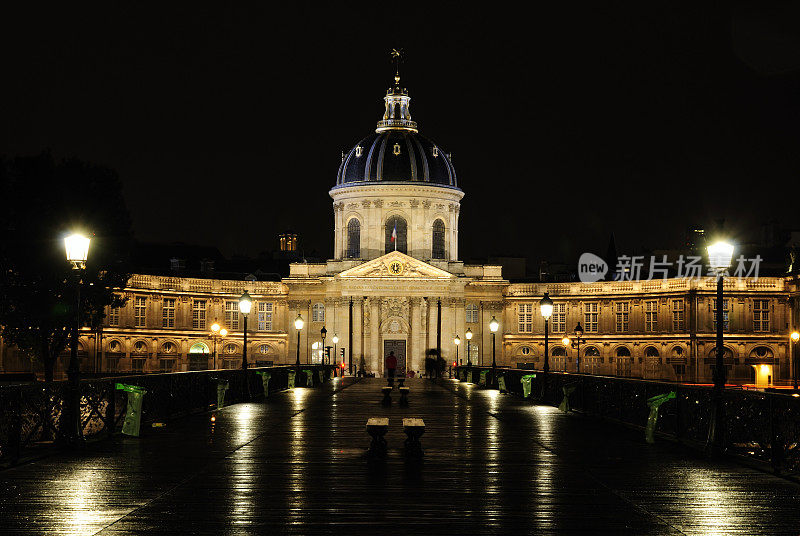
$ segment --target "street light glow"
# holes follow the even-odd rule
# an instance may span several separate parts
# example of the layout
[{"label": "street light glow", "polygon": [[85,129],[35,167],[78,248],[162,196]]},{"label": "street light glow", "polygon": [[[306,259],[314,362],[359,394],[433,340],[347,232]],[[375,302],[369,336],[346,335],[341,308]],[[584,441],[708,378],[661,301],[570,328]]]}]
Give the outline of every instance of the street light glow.
[{"label": "street light glow", "polygon": [[249,293],[245,290],[239,300],[239,309],[242,314],[246,315],[250,313],[252,305],[252,301]]},{"label": "street light glow", "polygon": [[791,333],[791,336],[790,336],[793,341],[796,342],[799,340],[800,340],[800,333],[796,331],[795,331]]},{"label": "street light glow", "polygon": [[561,342],[565,346],[569,346],[571,341],[570,340],[568,337],[564,337]]},{"label": "street light glow", "polygon": [[91,239],[79,233],[74,233],[64,238],[64,241],[67,261],[73,264],[76,269],[84,267],[87,259],[90,242]]},{"label": "street light glow", "polygon": [[724,241],[719,241],[707,247],[707,251],[709,260],[709,264],[712,269],[716,271],[723,271],[730,266],[734,250],[734,246]]},{"label": "street light glow", "polygon": [[304,324],[304,320],[302,318],[300,314],[298,314],[298,315],[294,322],[295,327],[298,331],[303,329]]},{"label": "street light glow", "polygon": [[457,335],[455,335],[454,340],[455,341],[453,341],[455,345],[459,345],[461,341],[460,337]]},{"label": "street light glow", "polygon": [[540,309],[542,317],[547,320],[551,317],[553,309],[553,302],[550,298],[548,292],[545,292],[543,297],[540,303]]},{"label": "street light glow", "polygon": [[499,328],[499,323],[494,316],[493,316],[489,324],[490,331],[493,333],[497,332]]},{"label": "street light glow", "polygon": [[468,328],[465,333],[465,336],[467,340],[471,340],[473,336],[472,330]]}]

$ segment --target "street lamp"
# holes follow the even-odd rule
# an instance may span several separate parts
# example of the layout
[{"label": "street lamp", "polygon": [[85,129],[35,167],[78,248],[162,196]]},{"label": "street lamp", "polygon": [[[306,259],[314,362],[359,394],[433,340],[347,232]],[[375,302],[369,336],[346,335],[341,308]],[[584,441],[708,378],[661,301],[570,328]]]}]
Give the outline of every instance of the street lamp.
[{"label": "street lamp", "polygon": [[304,325],[304,322],[299,312],[298,315],[294,322],[294,325],[297,331],[297,346],[296,363],[296,367],[299,374],[300,362],[300,335]]},{"label": "street lamp", "polygon": [[458,334],[456,334],[453,341],[455,345],[456,351],[456,361],[455,359],[456,364],[460,366],[459,353],[459,346],[461,342],[461,340]]},{"label": "street lamp", "polygon": [[574,329],[575,336],[575,340],[571,344],[572,348],[577,350],[576,363],[576,372],[580,374],[580,344],[586,340],[582,337],[583,333],[583,329],[579,322]]},{"label": "street lamp", "polygon": [[242,369],[248,369],[247,356],[247,319],[252,307],[252,301],[249,293],[245,290],[239,300],[239,309],[243,316],[243,344],[242,365]]},{"label": "street lamp", "polygon": [[251,397],[250,394],[250,388],[247,373],[248,364],[247,359],[247,321],[252,305],[252,300],[246,289],[239,299],[239,309],[243,317],[243,337],[242,360],[241,367],[245,374],[244,379],[244,395],[245,401],[249,401]]},{"label": "street lamp", "polygon": [[80,369],[78,359],[78,342],[80,329],[81,301],[80,287],[82,275],[87,262],[90,239],[78,233],[74,233],[64,239],[66,260],[71,263],[74,275],[73,279],[75,306],[70,346],[70,359],[67,371],[69,383],[69,400],[65,422],[66,426],[66,434],[70,441],[74,441],[81,437],[81,432],[79,406],[80,401],[79,390],[79,377]]},{"label": "street lamp", "polygon": [[[332,338],[333,339],[331,339],[334,345],[333,351],[333,355],[332,359],[334,362],[337,358],[337,344],[339,340],[339,339],[336,333],[335,332]],[[342,372],[342,377],[343,375],[343,370]]]},{"label": "street lamp", "polygon": [[793,386],[794,394],[797,395],[798,393],[798,366],[800,363],[800,356],[798,353],[798,342],[800,339],[800,332],[794,331],[790,336],[793,343],[793,363],[792,367],[793,377]]},{"label": "street lamp", "polygon": [[217,345],[217,337],[221,330],[221,326],[217,323],[215,318],[215,322],[210,327],[212,333],[213,349],[213,369],[216,369]]},{"label": "street lamp", "polygon": [[495,335],[499,328],[499,323],[494,316],[493,316],[489,324],[490,331],[492,336],[492,382],[494,383],[496,380],[496,369],[495,346]]},{"label": "street lamp", "polygon": [[472,329],[468,328],[465,333],[465,336],[467,340],[467,365],[468,369],[471,368],[471,340],[473,335],[471,330]]},{"label": "street lamp", "polygon": [[723,395],[727,373],[724,363],[724,354],[723,331],[724,327],[723,294],[723,284],[724,276],[731,263],[734,250],[734,246],[723,241],[719,241],[707,247],[709,265],[716,275],[717,279],[716,306],[716,316],[717,320],[716,333],[715,367],[713,376],[714,384],[713,396],[714,400],[713,414],[709,431],[709,438],[714,452],[721,452],[723,447],[724,435],[723,427],[724,419]]},{"label": "street lamp", "polygon": [[327,330],[324,325],[323,326],[320,331],[322,342],[322,359],[321,361],[324,366],[325,363],[326,352],[325,343],[325,339],[327,334]]},{"label": "street lamp", "polygon": [[541,314],[544,319],[544,360],[543,371],[546,375],[549,371],[548,332],[548,328],[549,318],[551,317],[553,309],[553,302],[550,298],[548,292],[545,292],[540,304],[540,308]]}]

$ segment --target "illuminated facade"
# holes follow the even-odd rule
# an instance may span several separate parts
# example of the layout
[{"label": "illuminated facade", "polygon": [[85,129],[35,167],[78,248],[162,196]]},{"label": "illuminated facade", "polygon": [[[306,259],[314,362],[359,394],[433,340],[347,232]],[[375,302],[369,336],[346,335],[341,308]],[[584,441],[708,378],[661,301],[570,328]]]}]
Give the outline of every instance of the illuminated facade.
[{"label": "illuminated facade", "polygon": [[[544,352],[543,323],[538,302],[546,291],[554,301],[550,341],[550,369],[576,371],[578,349],[560,342],[565,335],[573,340],[576,323],[585,328],[579,356],[582,371],[599,374],[692,381],[710,381],[714,354],[714,281],[675,279],[627,282],[517,284],[503,279],[500,266],[463,264],[458,253],[458,227],[462,192],[449,153],[421,134],[411,117],[409,92],[399,86],[399,75],[385,97],[385,111],[375,130],[343,155],[335,186],[328,192],[333,201],[334,231],[333,258],[324,263],[293,263],[289,275],[278,282],[268,282],[144,275],[134,275],[121,293],[128,299],[124,308],[108,311],[102,331],[83,333],[79,344],[83,370],[148,372],[240,367],[242,352],[242,322],[237,299],[246,289],[253,298],[253,308],[248,319],[248,359],[250,363],[295,363],[298,348],[294,319],[299,315],[306,321],[300,335],[300,362],[320,360],[312,347],[321,342],[321,328],[327,328],[326,346],[337,336],[336,361],[341,362],[339,350],[345,349],[345,361],[357,367],[362,360],[368,373],[383,374],[383,357],[391,350],[398,356],[400,369],[423,371],[426,351],[439,347],[447,362],[455,360],[454,336],[460,336],[459,359],[467,362],[466,329],[471,330],[470,359],[475,364],[491,365],[491,338],[488,325],[493,316],[500,322],[496,352],[497,365],[514,367],[522,363],[542,369]],[[786,383],[791,376],[789,334],[796,324],[797,284],[790,278],[762,278],[755,280],[726,279],[725,360],[731,382]],[[0,363],[4,372],[30,370],[30,361],[0,341]],[[298,236],[288,232],[280,237],[282,251],[296,251]],[[228,330],[227,337],[212,336],[210,327],[215,321]]]}]

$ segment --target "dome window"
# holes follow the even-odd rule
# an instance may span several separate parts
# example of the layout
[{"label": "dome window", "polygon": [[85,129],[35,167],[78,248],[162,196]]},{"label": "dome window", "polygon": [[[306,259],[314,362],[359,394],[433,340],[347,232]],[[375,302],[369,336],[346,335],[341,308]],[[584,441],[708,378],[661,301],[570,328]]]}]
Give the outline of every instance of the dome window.
[{"label": "dome window", "polygon": [[432,259],[445,259],[445,224],[441,219],[437,219],[433,224],[432,229]]},{"label": "dome window", "polygon": [[438,147],[434,146],[432,150],[432,154],[434,158],[438,157],[439,154]]},{"label": "dome window", "polygon": [[360,145],[356,147],[355,154],[357,158],[362,156],[363,152],[363,149]]},{"label": "dome window", "polygon": [[396,155],[400,155],[401,153],[401,148],[399,143],[395,143],[393,149],[393,154]]}]

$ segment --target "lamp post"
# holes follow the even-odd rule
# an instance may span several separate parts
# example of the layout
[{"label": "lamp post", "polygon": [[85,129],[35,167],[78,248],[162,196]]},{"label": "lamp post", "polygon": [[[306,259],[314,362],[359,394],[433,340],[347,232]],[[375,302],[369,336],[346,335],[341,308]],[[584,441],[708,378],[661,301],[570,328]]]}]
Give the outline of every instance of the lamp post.
[{"label": "lamp post", "polygon": [[242,369],[246,370],[248,368],[247,357],[247,319],[252,307],[252,301],[249,294],[245,289],[245,291],[239,300],[239,309],[243,316],[243,342],[242,365]]},{"label": "lamp post", "polygon": [[294,322],[295,327],[297,331],[297,345],[296,364],[297,372],[299,375],[300,363],[300,335],[304,325],[304,322],[299,312],[298,315]]},{"label": "lamp post", "polygon": [[489,323],[489,326],[492,338],[492,383],[496,382],[496,369],[495,346],[495,335],[499,328],[499,324],[494,315]]},{"label": "lamp post", "polygon": [[575,341],[572,342],[572,348],[577,350],[576,363],[576,372],[580,374],[580,344],[586,340],[582,337],[583,333],[583,329],[579,322],[574,329],[575,337]]},{"label": "lamp post", "polygon": [[[219,332],[219,334],[221,341],[222,346],[224,349],[224,339],[228,334],[228,330],[225,328],[221,328]],[[216,368],[216,364],[215,362],[215,366]]]},{"label": "lamp post", "polygon": [[729,267],[733,256],[734,246],[723,241],[719,241],[707,247],[709,265],[716,275],[717,281],[716,302],[716,334],[715,365],[713,377],[714,383],[712,417],[709,429],[709,441],[712,453],[721,453],[724,446],[724,413],[723,396],[727,373],[724,363],[724,352],[723,331],[724,327],[723,294],[723,283],[725,273]]},{"label": "lamp post", "polygon": [[460,366],[459,353],[459,348],[461,340],[458,334],[456,334],[453,341],[455,346],[456,352],[456,356],[455,363],[459,366]]},{"label": "lamp post", "polygon": [[249,380],[247,374],[248,363],[247,360],[247,321],[252,305],[252,300],[246,289],[239,300],[239,309],[243,316],[243,337],[242,360],[241,368],[244,372],[245,397],[245,401],[249,401],[251,397],[250,392]]},{"label": "lamp post", "polygon": [[326,352],[325,343],[325,339],[327,334],[327,330],[324,325],[323,326],[320,331],[322,342],[322,357],[321,361],[323,365],[325,364]]},{"label": "lamp post", "polygon": [[467,340],[467,365],[468,369],[470,369],[472,364],[471,363],[471,340],[473,335],[471,329],[468,328],[465,333],[465,336]]},{"label": "lamp post", "polygon": [[89,238],[75,232],[64,239],[66,260],[71,263],[73,270],[73,278],[75,306],[70,345],[70,359],[67,371],[69,384],[69,401],[66,408],[65,416],[66,436],[70,442],[77,441],[81,436],[79,402],[80,404],[79,383],[80,368],[78,358],[78,344],[80,328],[81,300],[80,288],[82,276],[86,266],[90,242]]},{"label": "lamp post", "polygon": [[217,338],[219,331],[220,333],[221,326],[217,323],[215,318],[215,322],[210,327],[212,333],[213,349],[213,369],[216,369],[216,355],[217,349],[216,351]]},{"label": "lamp post", "polygon": [[[334,345],[333,350],[333,354],[332,361],[335,361],[337,358],[337,344],[339,340],[337,335],[335,332],[332,338],[333,339],[331,339]],[[342,377],[343,375],[343,369],[342,371]]]},{"label": "lamp post", "polygon": [[565,351],[564,372],[567,372],[568,354],[567,346],[568,347],[569,347],[571,343],[570,339],[566,336],[562,338],[562,343],[565,349]]},{"label": "lamp post", "polygon": [[548,293],[546,291],[540,303],[540,310],[541,314],[544,319],[544,360],[543,371],[546,375],[549,371],[549,352],[548,343],[549,343],[548,336],[549,338],[548,330],[549,318],[551,317],[553,309],[553,302],[550,298]]},{"label": "lamp post", "polygon": [[800,355],[798,355],[798,342],[800,339],[800,332],[794,331],[790,336],[793,343],[792,356],[793,357],[792,362],[793,390],[795,395],[798,394],[798,365],[800,362]]}]

